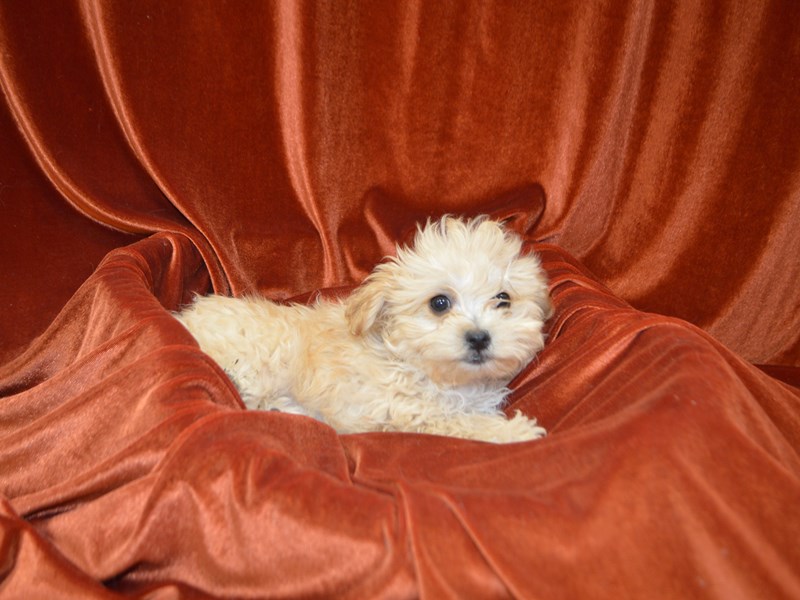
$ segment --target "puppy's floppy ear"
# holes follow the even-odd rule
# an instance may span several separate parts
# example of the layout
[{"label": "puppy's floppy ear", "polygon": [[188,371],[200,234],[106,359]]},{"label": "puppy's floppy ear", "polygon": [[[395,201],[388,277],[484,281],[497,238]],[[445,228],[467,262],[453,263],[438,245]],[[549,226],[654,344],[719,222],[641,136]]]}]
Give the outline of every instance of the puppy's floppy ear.
[{"label": "puppy's floppy ear", "polygon": [[358,336],[363,336],[376,326],[379,320],[385,304],[386,282],[387,277],[382,271],[376,271],[371,274],[351,295],[346,301],[345,314],[349,329],[352,334]]},{"label": "puppy's floppy ear", "polygon": [[529,253],[520,256],[511,263],[508,270],[509,285],[521,295],[529,300],[533,301],[541,313],[542,321],[547,321],[554,313],[554,306],[548,290],[547,276],[541,266],[541,262],[537,254]]},{"label": "puppy's floppy ear", "polygon": [[549,320],[555,313],[555,307],[550,295],[546,293],[539,299],[538,303],[542,310],[543,316],[543,321]]}]

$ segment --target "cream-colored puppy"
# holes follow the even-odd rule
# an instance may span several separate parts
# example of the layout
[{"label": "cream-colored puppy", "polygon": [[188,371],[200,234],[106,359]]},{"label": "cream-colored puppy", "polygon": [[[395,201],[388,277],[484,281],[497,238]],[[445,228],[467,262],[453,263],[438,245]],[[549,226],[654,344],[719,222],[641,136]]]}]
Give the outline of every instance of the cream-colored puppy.
[{"label": "cream-colored puppy", "polygon": [[412,248],[397,248],[397,256],[384,261],[346,300],[320,301],[313,306],[280,305],[262,298],[200,297],[176,316],[198,340],[200,347],[232,377],[249,409],[274,409],[311,416],[329,424],[342,433],[377,431],[421,432],[496,442],[511,442],[540,438],[546,431],[520,412],[508,420],[501,410],[508,391],[506,385],[544,347],[543,324],[552,311],[544,273],[535,254],[522,254],[522,240],[498,223],[481,217],[468,221],[447,217],[419,228]]}]

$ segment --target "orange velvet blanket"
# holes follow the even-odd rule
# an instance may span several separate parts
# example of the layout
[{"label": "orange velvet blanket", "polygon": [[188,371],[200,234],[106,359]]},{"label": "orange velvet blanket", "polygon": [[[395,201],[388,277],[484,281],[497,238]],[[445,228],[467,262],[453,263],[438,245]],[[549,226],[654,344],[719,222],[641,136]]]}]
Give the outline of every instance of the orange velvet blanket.
[{"label": "orange velvet blanket", "polygon": [[[63,2],[0,2],[0,298],[0,595],[11,597],[253,597],[800,598],[800,309],[800,4],[793,2],[436,2]],[[245,411],[231,383],[169,314],[197,292],[261,293],[279,300],[354,286],[418,221],[447,212],[507,218],[543,257],[556,309],[545,350],[514,382],[509,408],[537,417],[550,433],[541,441],[503,446],[414,434],[341,435],[308,417]]]}]

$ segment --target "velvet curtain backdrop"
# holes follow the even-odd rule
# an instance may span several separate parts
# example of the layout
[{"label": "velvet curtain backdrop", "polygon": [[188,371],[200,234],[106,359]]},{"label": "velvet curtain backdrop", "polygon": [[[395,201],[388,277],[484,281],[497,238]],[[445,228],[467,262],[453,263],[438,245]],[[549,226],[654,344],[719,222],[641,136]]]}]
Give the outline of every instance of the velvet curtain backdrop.
[{"label": "velvet curtain backdrop", "polygon": [[[752,362],[800,365],[800,92],[800,5],[793,1],[480,3],[436,2],[86,2],[2,3],[3,196],[8,216],[2,223],[3,271],[19,283],[2,315],[4,330],[17,331],[3,349],[7,358],[46,326],[105,250],[132,240],[74,217],[62,204],[120,232],[142,235],[165,230],[185,233],[201,250],[220,292],[260,291],[283,297],[325,286],[355,283],[392,245],[382,225],[390,203],[392,219],[449,211],[480,212],[488,198],[531,183],[542,184],[548,204],[535,235],[569,249],[611,289],[640,309],[689,319]],[[41,277],[38,263],[55,273]]]},{"label": "velvet curtain backdrop", "polygon": [[[41,1],[0,1],[0,366],[0,592],[25,594],[229,596],[307,596],[738,597],[799,597],[800,409],[797,390],[765,375],[753,363],[789,382],[800,383],[800,7],[795,0],[486,2]],[[244,413],[232,386],[168,314],[196,292],[261,293],[280,299],[357,283],[419,220],[447,212],[504,216],[543,253],[557,308],[548,349],[515,383],[514,406],[540,418],[552,434],[541,443],[502,447],[419,436],[338,436],[321,424],[284,415]]]}]

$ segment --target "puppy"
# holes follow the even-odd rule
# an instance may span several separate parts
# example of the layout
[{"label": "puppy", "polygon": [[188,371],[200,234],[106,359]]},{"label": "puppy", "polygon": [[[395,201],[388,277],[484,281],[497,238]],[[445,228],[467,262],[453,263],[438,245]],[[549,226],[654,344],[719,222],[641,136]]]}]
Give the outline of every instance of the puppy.
[{"label": "puppy", "polygon": [[419,227],[412,248],[399,247],[395,256],[380,264],[348,298],[338,301],[318,301],[314,306],[280,305],[262,298],[199,297],[177,316],[206,352],[231,376],[248,408],[277,410],[311,416],[332,426],[341,433],[376,431],[420,432],[502,443],[535,439],[545,435],[545,430],[519,412],[509,420],[501,410],[511,380],[544,347],[543,324],[552,312],[545,275],[535,254],[522,254],[522,240],[498,223],[484,218],[469,220],[447,217]]}]

